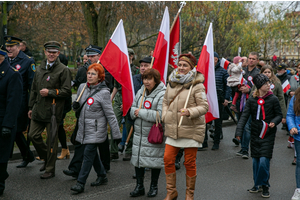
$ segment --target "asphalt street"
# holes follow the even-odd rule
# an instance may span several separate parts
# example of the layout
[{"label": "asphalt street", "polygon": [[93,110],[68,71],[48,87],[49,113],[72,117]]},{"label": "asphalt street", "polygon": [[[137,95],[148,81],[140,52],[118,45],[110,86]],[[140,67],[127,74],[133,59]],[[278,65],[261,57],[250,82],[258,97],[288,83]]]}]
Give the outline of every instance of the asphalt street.
[{"label": "asphalt street", "polygon": [[[129,161],[121,161],[124,155],[120,155],[120,159],[111,163],[111,169],[107,175],[109,181],[107,185],[95,187],[91,187],[90,183],[96,179],[96,173],[92,170],[87,181],[85,188],[85,192],[77,195],[72,193],[70,187],[76,183],[76,180],[64,175],[62,171],[67,168],[70,160],[58,160],[56,163],[56,176],[48,180],[43,180],[38,177],[42,174],[38,171],[42,164],[40,160],[29,164],[27,168],[23,169],[17,169],[16,167],[22,160],[13,160],[9,162],[8,171],[10,175],[6,182],[6,189],[3,195],[0,199],[14,200],[37,199],[45,199],[49,200],[56,199],[88,199],[92,200],[96,199],[111,200],[150,199],[145,196],[133,198],[128,195],[135,187],[135,180],[131,178],[134,173],[134,168]],[[205,151],[198,151],[197,158],[197,176],[195,194],[195,200],[250,200],[263,199],[260,193],[250,193],[246,190],[253,186],[252,173],[252,159],[243,159],[235,154],[241,148],[235,146],[232,140],[235,130],[235,125],[231,125],[223,128],[224,139],[222,140],[218,151],[211,151],[212,141],[209,137],[209,148]],[[271,163],[270,192],[272,200],[286,200],[291,199],[296,186],[295,181],[295,166],[291,164],[293,159],[294,154],[293,150],[287,148],[287,144],[288,137],[285,132],[280,129],[282,125],[279,125],[276,138],[273,156]],[[181,164],[181,169],[177,171],[177,187],[179,195],[178,200],[185,199],[185,168]],[[166,195],[166,188],[164,170],[162,170],[159,181],[159,188],[158,195],[151,199],[164,199]],[[146,171],[145,184],[146,192],[148,192],[150,184],[150,171]]]}]

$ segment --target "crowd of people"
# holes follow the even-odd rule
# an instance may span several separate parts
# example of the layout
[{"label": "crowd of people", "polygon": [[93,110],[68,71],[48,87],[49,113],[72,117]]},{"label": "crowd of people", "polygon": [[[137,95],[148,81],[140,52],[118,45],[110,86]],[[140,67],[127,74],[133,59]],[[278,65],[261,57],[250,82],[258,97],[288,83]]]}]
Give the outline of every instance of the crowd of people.
[{"label": "crowd of people", "polygon": [[[222,65],[218,53],[214,53],[215,76],[219,118],[211,122],[204,121],[209,108],[204,85],[204,75],[197,71],[197,59],[190,53],[179,55],[177,67],[169,66],[167,84],[162,83],[159,71],[151,68],[152,54],[139,60],[140,67],[133,64],[136,57],[134,50],[128,49],[129,58],[135,94],[135,99],[126,116],[122,115],[123,108],[122,87],[99,61],[103,48],[90,44],[85,50],[84,61],[73,80],[67,61],[60,52],[60,42],[50,41],[44,44],[45,59],[37,67],[25,42],[14,36],[5,36],[6,48],[2,46],[0,50],[0,122],[1,126],[0,143],[0,195],[4,193],[6,179],[8,178],[7,167],[15,141],[19,148],[23,159],[18,168],[24,168],[37,158],[43,161],[40,178],[47,179],[55,177],[55,166],[56,160],[70,157],[64,126],[64,117],[73,108],[77,119],[76,126],[70,139],[75,147],[74,154],[67,169],[62,172],[77,179],[77,183],[70,188],[77,193],[84,192],[87,179],[92,168],[96,171],[97,179],[90,186],[100,186],[108,183],[107,173],[110,169],[110,162],[119,158],[119,153],[124,153],[123,161],[130,161],[135,170],[136,187],[128,194],[132,197],[145,196],[144,176],[146,170],[151,170],[151,181],[147,197],[155,197],[158,192],[158,182],[162,168],[166,176],[166,200],[177,199],[178,193],[176,186],[176,170],[180,169],[180,161],[183,154],[186,171],[186,199],[194,199],[194,195],[197,173],[196,160],[197,152],[208,148],[208,129],[214,127],[212,150],[216,151],[223,147],[219,144],[223,136],[222,123],[225,110],[238,120],[236,132],[232,140],[236,146],[241,145],[241,150],[235,154],[245,159],[249,159],[249,143],[253,166],[253,187],[247,191],[251,193],[261,192],[262,197],[270,197],[269,187],[270,167],[278,124],[282,123],[288,135],[288,147],[294,149],[295,155],[292,164],[296,164],[296,190],[291,200],[300,200],[300,155],[300,142],[299,133],[300,98],[299,79],[300,63],[294,70],[281,62],[275,68],[259,60],[259,54],[253,51],[246,57],[236,56],[226,70]],[[76,102],[71,103],[71,87],[77,88]],[[35,158],[29,147],[31,141],[39,157]],[[61,155],[57,157],[59,140],[62,147]],[[44,142],[42,133],[46,127],[47,138]],[[27,130],[27,138],[22,134]],[[108,123],[111,130],[108,134]]]}]

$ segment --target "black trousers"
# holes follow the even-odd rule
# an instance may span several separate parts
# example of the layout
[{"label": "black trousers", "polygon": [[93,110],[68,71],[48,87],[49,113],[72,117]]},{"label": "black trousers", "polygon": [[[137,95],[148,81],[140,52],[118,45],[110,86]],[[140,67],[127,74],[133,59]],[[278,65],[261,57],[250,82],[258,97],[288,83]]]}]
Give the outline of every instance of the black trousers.
[{"label": "black trousers", "polygon": [[28,142],[25,137],[23,133],[21,132],[17,132],[16,134],[15,141],[20,151],[21,155],[24,161],[25,160],[31,160],[35,157],[34,156],[31,150],[30,149],[29,145],[30,141]]},{"label": "black trousers", "polygon": [[110,170],[110,157],[109,140],[107,135],[107,139],[102,143],[98,144],[99,151],[100,155],[100,159],[104,167],[107,171]]},{"label": "black trousers", "polygon": [[[155,181],[157,182],[158,179],[161,171],[161,169],[156,169],[152,168],[151,171],[151,180],[152,182]],[[139,167],[141,168],[135,167],[135,170],[137,179],[139,178],[143,178],[145,173],[145,168]]]},{"label": "black trousers", "polygon": [[80,144],[76,144],[75,147],[74,155],[68,167],[68,169],[73,171],[77,173],[78,175],[79,173],[80,172],[83,160],[84,151],[85,147],[85,145]]},{"label": "black trousers", "polygon": [[219,112],[219,118],[214,120],[215,122],[215,127],[214,140],[214,144],[219,144],[220,142],[220,136],[222,132],[222,124],[223,118],[222,120],[222,115],[224,108],[223,104],[219,101],[218,100]]}]

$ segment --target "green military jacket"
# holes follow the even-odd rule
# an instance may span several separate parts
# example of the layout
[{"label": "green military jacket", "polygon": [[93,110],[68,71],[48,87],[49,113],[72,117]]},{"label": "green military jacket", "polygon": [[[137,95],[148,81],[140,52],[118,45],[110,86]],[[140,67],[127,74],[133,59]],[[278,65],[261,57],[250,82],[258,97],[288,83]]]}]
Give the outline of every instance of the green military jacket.
[{"label": "green military jacket", "polygon": [[[64,65],[60,61],[58,57],[50,69],[46,69],[47,60],[46,59],[42,61],[41,66],[37,67],[35,75],[32,83],[29,102],[29,110],[32,110],[32,120],[49,123],[51,120],[52,112],[51,110],[53,99],[55,100],[56,106],[55,112],[56,120],[59,124],[61,122],[63,114],[65,98],[69,97],[71,94],[71,73],[69,69]],[[40,90],[44,88],[49,90],[48,96],[43,98],[40,94]]]}]

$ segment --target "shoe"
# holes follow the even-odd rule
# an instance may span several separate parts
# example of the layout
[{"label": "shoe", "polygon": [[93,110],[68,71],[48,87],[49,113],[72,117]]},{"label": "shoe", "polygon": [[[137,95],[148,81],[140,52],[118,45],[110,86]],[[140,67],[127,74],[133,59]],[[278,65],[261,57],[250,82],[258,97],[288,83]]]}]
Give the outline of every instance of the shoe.
[{"label": "shoe", "polygon": [[290,142],[287,147],[288,148],[292,149],[290,148],[292,148]]},{"label": "shoe", "polygon": [[118,153],[112,153],[110,156],[110,160],[119,159],[119,157]]},{"label": "shoe", "polygon": [[44,163],[40,169],[41,172],[46,170],[46,162],[44,162]]},{"label": "shoe", "polygon": [[270,197],[269,188],[267,186],[263,185],[262,188],[263,190],[261,196],[264,198],[269,198]]},{"label": "shoe", "polygon": [[240,150],[240,151],[235,154],[238,156],[242,156],[243,154],[243,149]]},{"label": "shoe", "polygon": [[219,148],[219,144],[214,144],[211,150],[218,150]]},{"label": "shoe", "polygon": [[21,161],[23,162],[19,165],[15,167],[19,168],[23,168],[27,167],[27,166],[29,163],[34,161],[35,159],[33,156],[32,158]]},{"label": "shoe", "polygon": [[107,176],[106,178],[106,174],[104,177],[100,176],[99,175],[95,182],[93,182],[92,181],[91,186],[95,186],[106,185],[108,181]]},{"label": "shoe", "polygon": [[247,151],[243,151],[242,155],[243,153],[242,158],[244,159],[248,159],[249,157],[249,155]]},{"label": "shoe", "polygon": [[239,146],[240,142],[237,138],[233,138],[232,141],[236,146]]},{"label": "shoe", "polygon": [[210,138],[214,139],[214,133],[211,133],[210,136]]},{"label": "shoe", "polygon": [[49,179],[55,177],[55,174],[50,172],[45,172],[44,174],[39,177],[42,179]]},{"label": "shoe", "polygon": [[56,158],[59,159],[60,159],[60,160],[65,158],[65,156],[67,160],[68,159],[70,158],[70,153],[68,148],[66,149],[62,148],[62,151],[60,156]]},{"label": "shoe", "polygon": [[125,156],[123,157],[123,161],[130,161],[131,159],[131,154],[129,153],[125,153]]},{"label": "shoe", "polygon": [[261,187],[259,187],[253,186],[253,188],[246,190],[249,191],[251,193],[255,193],[262,192],[263,191]]},{"label": "shoe", "polygon": [[84,184],[83,184],[79,182],[77,182],[76,185],[72,186],[71,189],[73,191],[74,191],[78,193],[82,193],[84,190]]},{"label": "shoe", "polygon": [[297,158],[295,156],[294,159],[292,163],[292,165],[296,165],[297,163]]},{"label": "shoe", "polygon": [[140,196],[145,195],[145,189],[143,184],[144,178],[145,177],[137,177],[137,184],[134,190],[135,191],[130,192],[130,196],[132,197],[136,197]]},{"label": "shoe", "polygon": [[125,149],[125,145],[122,145],[121,143],[119,144],[118,145],[118,151],[122,153],[123,153],[124,149]]},{"label": "shoe", "polygon": [[63,170],[63,173],[68,176],[73,176],[71,177],[77,178],[78,177],[78,173],[71,170]]},{"label": "shoe", "polygon": [[147,192],[147,197],[153,197],[157,196],[158,190],[158,184],[157,186],[158,180],[153,180],[155,179],[151,180],[150,188],[148,194]]},{"label": "shoe", "polygon": [[202,147],[200,147],[199,146],[198,151],[202,151],[207,150],[208,146],[207,142],[203,142],[205,143],[202,143]]},{"label": "shoe", "polygon": [[300,188],[296,188],[298,189],[295,189],[294,195],[292,196],[291,200],[300,200]]},{"label": "shoe", "polygon": [[176,171],[175,173],[167,174],[166,175],[166,179],[167,191],[167,195],[165,199],[163,200],[176,200],[178,196],[178,193],[176,187]]}]

